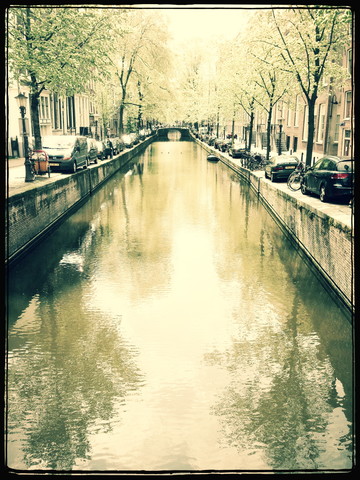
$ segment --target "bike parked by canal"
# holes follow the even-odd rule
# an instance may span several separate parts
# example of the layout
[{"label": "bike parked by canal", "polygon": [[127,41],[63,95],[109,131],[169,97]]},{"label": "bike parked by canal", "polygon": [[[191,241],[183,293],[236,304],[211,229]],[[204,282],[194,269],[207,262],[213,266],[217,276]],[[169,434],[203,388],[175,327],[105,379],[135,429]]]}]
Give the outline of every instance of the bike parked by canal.
[{"label": "bike parked by canal", "polygon": [[296,191],[300,190],[303,179],[306,169],[304,163],[300,160],[295,170],[292,172],[288,178],[287,183],[287,185],[291,191]]}]

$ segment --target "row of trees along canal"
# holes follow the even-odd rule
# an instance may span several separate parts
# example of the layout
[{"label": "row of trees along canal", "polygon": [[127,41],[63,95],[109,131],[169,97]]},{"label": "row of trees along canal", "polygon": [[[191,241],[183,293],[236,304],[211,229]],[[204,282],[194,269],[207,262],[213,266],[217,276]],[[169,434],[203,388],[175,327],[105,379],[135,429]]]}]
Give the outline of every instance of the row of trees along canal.
[{"label": "row of trees along canal", "polygon": [[[87,93],[97,107],[102,122],[105,128],[112,117],[118,116],[118,135],[124,132],[124,111],[136,108],[139,127],[144,117],[167,123],[178,121],[189,124],[205,122],[219,125],[219,118],[235,120],[242,110],[248,115],[251,145],[255,109],[263,109],[267,116],[267,155],[269,157],[271,124],[274,108],[281,99],[291,105],[296,92],[302,95],[308,107],[308,133],[306,163],[310,165],[314,135],[315,103],[327,79],[335,89],[350,77],[348,71],[340,66],[345,47],[351,45],[352,11],[346,7],[295,6],[291,8],[254,8],[247,27],[238,33],[231,42],[221,42],[215,39],[182,46],[174,52],[166,20],[166,10],[133,8],[39,7],[9,7],[8,14],[9,65],[12,78],[29,87],[31,102],[31,116],[36,149],[41,149],[39,114],[39,96],[45,88],[59,95],[69,96],[78,93]],[[232,14],[242,16],[243,10],[235,9]]]}]

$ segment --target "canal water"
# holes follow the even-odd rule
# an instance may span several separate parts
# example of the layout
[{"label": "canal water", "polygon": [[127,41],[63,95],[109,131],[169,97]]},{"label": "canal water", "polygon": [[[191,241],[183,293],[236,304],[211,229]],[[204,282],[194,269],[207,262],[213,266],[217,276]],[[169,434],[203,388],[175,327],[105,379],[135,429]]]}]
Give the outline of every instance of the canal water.
[{"label": "canal water", "polygon": [[155,142],[111,179],[9,273],[7,315],[7,466],[18,470],[145,471],[207,470],[282,471],[349,470],[353,464],[352,373],[353,345],[351,317],[337,305],[247,185],[221,163],[208,163],[205,151],[191,141]]}]

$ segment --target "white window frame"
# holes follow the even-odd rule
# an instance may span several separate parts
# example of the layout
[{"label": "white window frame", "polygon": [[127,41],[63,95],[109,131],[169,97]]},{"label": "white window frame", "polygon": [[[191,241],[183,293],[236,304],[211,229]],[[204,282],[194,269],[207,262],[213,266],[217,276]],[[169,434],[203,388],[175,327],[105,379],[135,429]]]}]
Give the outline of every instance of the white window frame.
[{"label": "white window frame", "polygon": [[344,103],[344,118],[346,119],[350,119],[351,114],[352,96],[352,91],[350,90],[344,93],[345,102]]},{"label": "white window frame", "polygon": [[304,119],[303,124],[302,141],[308,142],[308,105],[304,105]]},{"label": "white window frame", "polygon": [[295,99],[294,116],[294,127],[298,127],[299,125],[299,95],[296,95]]},{"label": "white window frame", "polygon": [[325,104],[319,104],[318,111],[318,119],[317,138],[317,143],[323,143],[324,138],[325,126]]}]

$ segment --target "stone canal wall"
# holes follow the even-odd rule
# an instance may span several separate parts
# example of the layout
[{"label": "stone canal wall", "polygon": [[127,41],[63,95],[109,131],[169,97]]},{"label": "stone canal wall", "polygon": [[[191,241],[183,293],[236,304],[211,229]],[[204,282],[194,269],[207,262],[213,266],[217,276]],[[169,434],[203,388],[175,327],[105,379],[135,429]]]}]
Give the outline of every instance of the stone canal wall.
[{"label": "stone canal wall", "polygon": [[[305,259],[313,269],[323,283],[331,287],[331,290],[342,303],[349,309],[353,309],[355,301],[354,296],[354,257],[353,253],[354,243],[354,232],[349,226],[325,214],[307,203],[278,188],[273,184],[261,177],[255,172],[251,172],[233,162],[226,156],[216,150],[216,154],[221,161],[247,181],[280,226],[299,249]],[[214,153],[214,149],[198,142],[209,153]]]},{"label": "stone canal wall", "polygon": [[9,264],[18,259],[37,243],[44,235],[48,233],[83,203],[88,197],[95,190],[135,156],[146,148],[154,140],[150,138],[131,149],[110,160],[106,160],[87,169],[79,171],[74,174],[56,177],[50,182],[43,185],[37,186],[17,194],[8,197],[5,221],[5,234],[6,260]]}]

